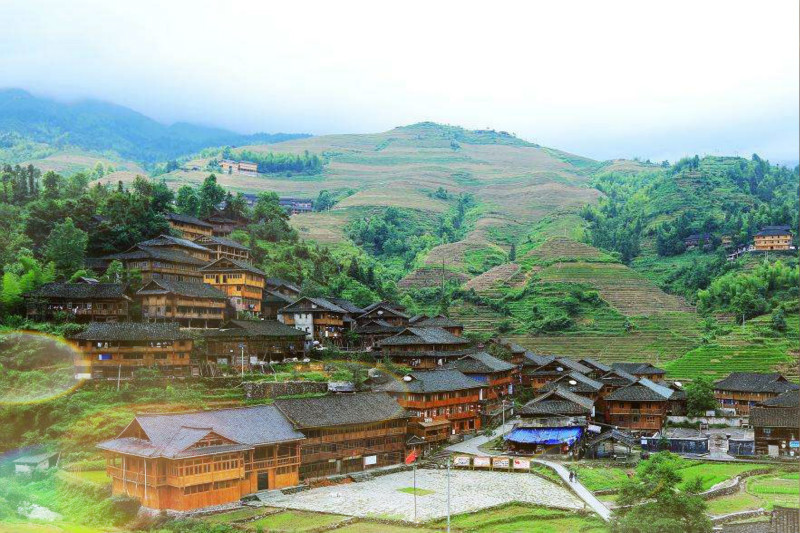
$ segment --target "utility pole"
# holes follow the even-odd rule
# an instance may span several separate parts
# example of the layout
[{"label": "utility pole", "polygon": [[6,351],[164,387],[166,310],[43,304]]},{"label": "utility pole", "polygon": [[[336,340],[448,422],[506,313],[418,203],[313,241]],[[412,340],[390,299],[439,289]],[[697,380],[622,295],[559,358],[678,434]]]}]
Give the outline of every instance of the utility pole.
[{"label": "utility pole", "polygon": [[121,372],[121,364],[119,364],[118,367],[117,389],[118,392],[120,388]]},{"label": "utility pole", "polygon": [[243,380],[244,378],[244,343],[240,343],[241,355],[241,376]]}]

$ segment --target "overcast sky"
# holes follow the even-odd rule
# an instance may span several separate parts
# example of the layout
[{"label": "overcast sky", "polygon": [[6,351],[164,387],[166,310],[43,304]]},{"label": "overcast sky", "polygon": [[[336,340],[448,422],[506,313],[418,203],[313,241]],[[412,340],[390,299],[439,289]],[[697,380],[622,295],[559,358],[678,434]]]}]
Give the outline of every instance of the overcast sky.
[{"label": "overcast sky", "polygon": [[0,87],[17,87],[60,99],[97,98],[123,104],[163,122],[186,121],[222,126],[242,132],[358,133],[384,131],[400,125],[429,120],[476,128],[490,127],[514,132],[527,140],[600,159],[637,156],[658,160],[692,154],[760,154],[774,161],[798,161],[800,48],[798,0],[742,1],[631,1],[443,2],[438,0],[390,2],[327,2],[79,1],[0,1]]}]

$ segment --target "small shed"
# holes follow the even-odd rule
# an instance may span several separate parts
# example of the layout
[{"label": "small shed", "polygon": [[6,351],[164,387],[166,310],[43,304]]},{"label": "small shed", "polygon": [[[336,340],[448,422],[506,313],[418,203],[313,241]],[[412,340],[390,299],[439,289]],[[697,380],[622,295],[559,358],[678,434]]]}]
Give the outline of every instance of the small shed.
[{"label": "small shed", "polygon": [[587,458],[594,459],[624,457],[629,456],[636,442],[634,437],[631,433],[617,429],[613,429],[602,433],[587,441],[585,447],[585,453]]},{"label": "small shed", "polygon": [[45,453],[20,457],[14,460],[15,470],[15,474],[28,474],[37,471],[45,470],[56,466],[58,462],[59,454],[58,452],[52,452],[50,453]]},{"label": "small shed", "polygon": [[580,427],[521,427],[517,426],[504,438],[507,447],[511,452],[524,453],[567,454],[574,451],[574,447],[582,438],[584,429]]},{"label": "small shed", "polygon": [[656,433],[650,437],[642,437],[641,442],[642,449],[653,452],[667,450],[674,453],[700,455],[709,453],[709,435],[694,429],[680,428],[669,428]]}]

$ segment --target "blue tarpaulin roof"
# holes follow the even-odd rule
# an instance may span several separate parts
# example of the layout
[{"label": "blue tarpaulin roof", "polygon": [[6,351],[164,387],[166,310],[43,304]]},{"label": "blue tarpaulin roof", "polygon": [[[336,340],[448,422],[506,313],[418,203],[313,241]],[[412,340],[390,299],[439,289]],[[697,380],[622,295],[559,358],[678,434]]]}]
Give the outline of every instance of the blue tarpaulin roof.
[{"label": "blue tarpaulin roof", "polygon": [[565,443],[571,445],[580,438],[583,430],[581,427],[565,427],[561,428],[517,428],[511,431],[505,438],[508,441],[524,444],[553,445]]}]

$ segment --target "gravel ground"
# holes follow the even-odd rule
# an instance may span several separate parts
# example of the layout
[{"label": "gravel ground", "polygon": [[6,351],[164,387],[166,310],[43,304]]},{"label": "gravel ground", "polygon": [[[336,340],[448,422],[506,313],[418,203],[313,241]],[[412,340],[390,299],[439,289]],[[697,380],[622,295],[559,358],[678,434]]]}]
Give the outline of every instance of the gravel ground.
[{"label": "gravel ground", "polygon": [[[411,471],[381,476],[369,481],[314,489],[293,494],[270,497],[267,505],[364,517],[370,516],[414,521],[414,495],[397,490],[412,487],[412,475]],[[451,471],[451,515],[516,501],[546,506],[554,506],[580,509],[584,507],[583,502],[565,489],[531,474],[469,471],[455,471]],[[446,516],[446,470],[418,469],[417,474],[417,488],[435,491],[431,494],[417,496],[417,520],[422,521]]]}]

